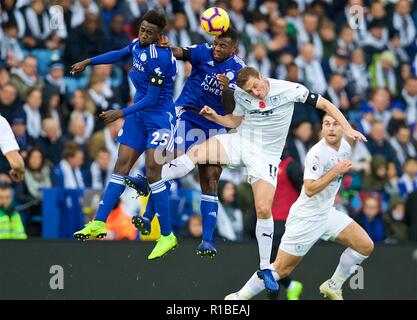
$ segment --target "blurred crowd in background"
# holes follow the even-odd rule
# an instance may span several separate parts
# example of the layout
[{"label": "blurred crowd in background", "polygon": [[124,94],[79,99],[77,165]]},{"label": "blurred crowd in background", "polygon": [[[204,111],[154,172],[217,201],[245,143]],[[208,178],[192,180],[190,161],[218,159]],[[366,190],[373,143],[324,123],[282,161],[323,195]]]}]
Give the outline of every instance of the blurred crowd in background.
[{"label": "blurred crowd in background", "polygon": [[[95,0],[0,0],[0,112],[10,123],[26,162],[26,176],[23,182],[13,185],[5,173],[0,176],[0,226],[7,215],[10,222],[18,210],[29,237],[40,236],[42,228],[42,188],[58,187],[103,190],[110,176],[119,146],[114,142],[124,120],[105,125],[98,117],[101,112],[129,106],[135,91],[127,76],[132,61],[127,60],[116,64],[90,67],[78,77],[69,76],[70,65],[87,58],[126,46],[136,37],[141,15],[152,8],[165,13],[169,21],[168,34],[172,46],[188,46],[195,43],[211,42],[213,38],[201,30],[198,17],[208,7],[215,5],[227,9],[233,27],[240,32],[239,56],[267,76],[301,83],[336,104],[353,125],[368,137],[368,143],[356,143],[353,147],[353,171],[346,176],[336,204],[338,208],[355,217],[377,243],[417,240],[417,32],[417,1],[399,0],[372,1],[300,0]],[[307,105],[297,104],[279,175],[274,215],[275,219],[285,219],[285,212],[276,212],[293,202],[301,189],[304,160],[307,152],[319,138],[322,115]],[[255,214],[250,186],[246,182],[245,169],[225,169],[219,187],[220,206],[217,231],[220,237],[232,241],[254,238]],[[199,185],[195,174],[175,182],[172,192],[175,205],[177,232],[186,237],[201,237],[201,218],[199,214]],[[123,197],[109,223],[124,231],[109,238],[137,238],[136,231],[131,229],[130,216],[143,209],[143,205],[129,194]],[[179,61],[174,98],[178,96],[191,70],[190,64]],[[0,161],[1,172],[8,173],[7,161],[3,157]],[[14,234],[2,238],[25,238],[20,229]],[[285,185],[280,187],[280,180],[288,184],[293,193],[290,198]],[[143,169],[140,161],[133,171]],[[282,200],[286,206],[277,205]]]}]

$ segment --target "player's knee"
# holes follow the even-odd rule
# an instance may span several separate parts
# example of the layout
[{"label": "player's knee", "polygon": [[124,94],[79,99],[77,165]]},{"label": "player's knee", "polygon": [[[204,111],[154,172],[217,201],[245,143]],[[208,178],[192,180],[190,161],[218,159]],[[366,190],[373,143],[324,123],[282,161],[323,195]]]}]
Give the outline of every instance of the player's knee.
[{"label": "player's knee", "polygon": [[201,185],[202,191],[204,194],[217,194],[217,190],[218,184],[217,178],[211,177],[205,181],[201,181]]},{"label": "player's knee", "polygon": [[271,211],[271,207],[263,204],[258,204],[260,205],[256,205],[256,213],[258,218],[263,219],[267,219],[271,217],[272,215]]},{"label": "player's knee", "polygon": [[374,243],[370,238],[369,240],[365,242],[362,246],[361,251],[360,253],[365,256],[370,256],[372,253],[374,249]]}]

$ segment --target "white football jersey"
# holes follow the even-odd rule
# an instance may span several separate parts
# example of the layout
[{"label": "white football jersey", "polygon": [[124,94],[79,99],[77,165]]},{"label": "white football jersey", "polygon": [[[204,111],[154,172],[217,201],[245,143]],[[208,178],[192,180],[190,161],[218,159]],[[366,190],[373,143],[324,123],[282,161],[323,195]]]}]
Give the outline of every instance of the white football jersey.
[{"label": "white football jersey", "polygon": [[0,140],[0,148],[3,154],[5,154],[11,151],[18,150],[19,150],[19,147],[12,130],[9,124],[6,119],[2,116],[0,116],[0,133],[1,131]]},{"label": "white football jersey", "polygon": [[270,84],[270,89],[268,94],[263,100],[259,100],[237,86],[234,93],[235,107],[233,114],[237,116],[244,116],[241,125],[236,129],[244,138],[256,146],[261,148],[264,154],[279,160],[283,150],[293,115],[294,107],[294,102],[305,102],[309,94],[309,90],[301,84],[282,80],[267,78]]},{"label": "white football jersey", "polygon": [[[337,163],[343,160],[349,160],[351,157],[351,147],[345,139],[342,140],[339,150],[337,151],[329,146],[324,138],[315,145],[308,151],[305,162],[304,180],[317,180],[337,165]],[[290,209],[290,214],[311,221],[325,219],[331,208],[334,204],[336,196],[341,184],[342,176],[337,176],[333,181],[320,192],[311,197],[307,196],[303,187],[299,197]]]}]

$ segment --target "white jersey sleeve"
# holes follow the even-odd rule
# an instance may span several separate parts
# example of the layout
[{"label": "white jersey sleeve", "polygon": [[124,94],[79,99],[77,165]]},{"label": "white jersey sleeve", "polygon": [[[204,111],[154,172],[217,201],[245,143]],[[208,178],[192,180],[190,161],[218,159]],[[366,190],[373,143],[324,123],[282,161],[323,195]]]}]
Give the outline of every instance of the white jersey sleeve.
[{"label": "white jersey sleeve", "polygon": [[305,161],[304,180],[317,180],[323,175],[324,171],[324,169],[323,162],[321,161],[319,152],[316,152],[319,150],[311,150],[312,152],[307,153],[307,155]]},{"label": "white jersey sleeve", "polygon": [[287,88],[288,88],[285,92],[285,94],[289,102],[297,102],[304,103],[306,100],[310,91],[303,85],[302,84],[286,81]]},{"label": "white jersey sleeve", "polygon": [[0,147],[3,154],[5,154],[11,151],[19,150],[19,147],[11,128],[9,124],[5,118],[1,116],[0,117]]}]

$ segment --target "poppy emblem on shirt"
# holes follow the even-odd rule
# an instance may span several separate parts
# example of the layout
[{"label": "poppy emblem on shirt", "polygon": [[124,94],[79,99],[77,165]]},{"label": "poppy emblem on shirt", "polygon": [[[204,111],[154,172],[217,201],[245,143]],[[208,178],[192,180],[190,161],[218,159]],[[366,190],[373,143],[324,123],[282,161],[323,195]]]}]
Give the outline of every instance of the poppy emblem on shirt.
[{"label": "poppy emblem on shirt", "polygon": [[259,104],[259,108],[262,109],[266,108],[266,105],[264,101],[260,101]]}]

